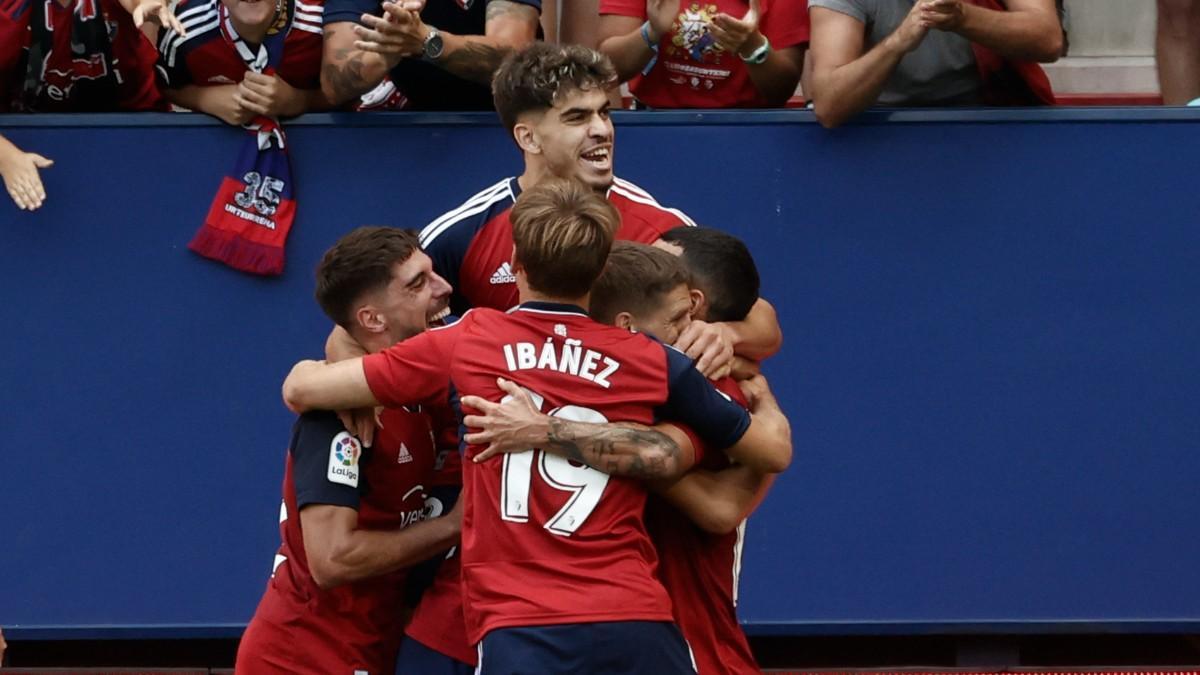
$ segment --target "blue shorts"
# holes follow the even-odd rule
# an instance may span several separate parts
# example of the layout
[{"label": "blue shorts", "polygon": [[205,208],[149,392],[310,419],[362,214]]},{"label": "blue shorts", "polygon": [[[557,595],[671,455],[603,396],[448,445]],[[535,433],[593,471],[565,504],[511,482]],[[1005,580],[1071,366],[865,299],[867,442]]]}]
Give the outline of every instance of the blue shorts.
[{"label": "blue shorts", "polygon": [[430,648],[408,636],[405,636],[400,647],[395,670],[395,675],[473,675],[476,671],[474,666],[461,662]]},{"label": "blue shorts", "polygon": [[489,632],[480,643],[480,674],[485,675],[564,675],[580,673],[601,674],[695,675],[696,669],[690,650],[680,631],[672,622],[629,621],[545,626],[500,628]]}]

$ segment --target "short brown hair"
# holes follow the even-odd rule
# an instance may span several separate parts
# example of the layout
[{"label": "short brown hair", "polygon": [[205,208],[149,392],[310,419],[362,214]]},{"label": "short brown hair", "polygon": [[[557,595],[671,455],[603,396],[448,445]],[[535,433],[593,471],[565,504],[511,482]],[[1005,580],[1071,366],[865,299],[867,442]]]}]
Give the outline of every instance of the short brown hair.
[{"label": "short brown hair", "polygon": [[329,318],[349,331],[353,329],[355,304],[360,302],[365,293],[384,288],[392,281],[394,265],[407,261],[415,251],[421,250],[415,231],[389,227],[365,226],[356,229],[339,239],[324,255],[316,269],[316,300]]},{"label": "short brown hair", "polygon": [[528,111],[550,109],[560,96],[573,91],[587,91],[593,89],[608,90],[617,84],[617,74],[610,60],[600,52],[578,45],[558,45],[536,42],[527,48],[508,57],[500,66],[493,79],[492,86],[495,106],[503,124],[511,134],[519,116]]},{"label": "short brown hair", "polygon": [[613,324],[618,313],[625,312],[641,315],[657,309],[667,293],[681,285],[689,284],[689,275],[681,259],[664,250],[644,244],[622,241],[614,244],[603,272],[593,285],[589,306],[589,313],[594,320],[604,323]]},{"label": "short brown hair", "polygon": [[529,287],[539,292],[562,298],[579,297],[587,294],[603,269],[620,222],[619,212],[604,197],[575,181],[550,180],[523,192],[519,197],[511,213],[514,248],[514,260],[523,266]]}]

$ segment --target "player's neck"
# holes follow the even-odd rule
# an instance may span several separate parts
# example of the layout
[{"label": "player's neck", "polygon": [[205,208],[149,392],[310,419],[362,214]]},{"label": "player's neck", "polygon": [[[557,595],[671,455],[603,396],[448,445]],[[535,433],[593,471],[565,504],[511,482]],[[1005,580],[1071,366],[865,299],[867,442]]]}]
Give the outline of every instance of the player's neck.
[{"label": "player's neck", "polygon": [[518,276],[518,286],[519,300],[522,304],[529,302],[538,302],[579,306],[586,311],[589,307],[590,294],[586,294],[580,297],[566,297],[548,294],[529,288],[527,284],[522,283],[522,279]]}]

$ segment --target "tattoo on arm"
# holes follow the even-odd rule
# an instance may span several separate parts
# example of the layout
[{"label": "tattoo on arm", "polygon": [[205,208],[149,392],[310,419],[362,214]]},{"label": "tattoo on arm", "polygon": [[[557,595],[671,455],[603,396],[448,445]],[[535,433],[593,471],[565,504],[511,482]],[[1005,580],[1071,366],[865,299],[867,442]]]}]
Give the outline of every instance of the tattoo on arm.
[{"label": "tattoo on arm", "polygon": [[469,36],[466,42],[459,48],[451,52],[449,51],[438,61],[438,65],[449,72],[460,77],[474,82],[489,83],[493,75],[505,57],[514,50],[508,47],[499,47],[471,41]]},{"label": "tattoo on arm", "polygon": [[574,422],[552,417],[546,449],[571,460],[586,464],[610,474],[640,479],[664,478],[677,470],[681,451],[677,443],[668,436],[646,426],[633,424],[594,424]]},{"label": "tattoo on arm", "polygon": [[[364,74],[364,52],[350,48],[339,48],[334,50],[332,57],[322,66],[322,75],[332,91],[336,103],[340,104],[369,91],[376,83],[370,82]],[[344,30],[352,30],[347,26],[333,26],[329,28],[329,36]]]},{"label": "tattoo on arm", "polygon": [[[457,49],[448,52],[439,59],[439,65],[447,71],[464,79],[489,85],[493,75],[506,56],[514,51],[514,45],[498,45],[478,41],[478,36],[464,36],[464,43]],[[538,19],[538,11],[531,6],[509,0],[493,0],[487,4],[485,18],[486,23],[501,19],[527,23],[536,34]]]}]

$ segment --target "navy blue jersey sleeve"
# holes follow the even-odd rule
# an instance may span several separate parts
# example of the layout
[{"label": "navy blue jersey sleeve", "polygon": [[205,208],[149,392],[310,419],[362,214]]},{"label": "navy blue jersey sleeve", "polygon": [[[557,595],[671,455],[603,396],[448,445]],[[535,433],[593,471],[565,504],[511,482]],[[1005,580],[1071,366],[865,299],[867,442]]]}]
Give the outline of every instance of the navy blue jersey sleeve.
[{"label": "navy blue jersey sleeve", "polygon": [[290,451],[292,458],[292,473],[298,509],[310,504],[325,504],[358,509],[360,501],[360,485],[363,448],[360,442],[346,431],[335,414],[324,411],[303,414],[294,425]]},{"label": "navy blue jersey sleeve", "polygon": [[382,14],[382,3],[378,0],[324,0],[323,24],[327,25],[337,22],[347,22],[360,23],[360,17],[363,13],[377,15]]},{"label": "navy blue jersey sleeve", "polygon": [[159,40],[157,46],[159,55],[155,66],[157,82],[160,88],[167,89],[181,88],[194,82],[188,67],[188,54],[198,45],[201,38],[195,38],[190,41],[171,30],[160,30]]},{"label": "navy blue jersey sleeve", "polygon": [[750,417],[747,411],[715,388],[712,383],[699,372],[687,356],[670,346],[662,345],[667,357],[668,377],[668,397],[666,402],[656,411],[661,419],[678,421],[688,426],[712,449],[723,450],[738,442],[749,427]]}]

